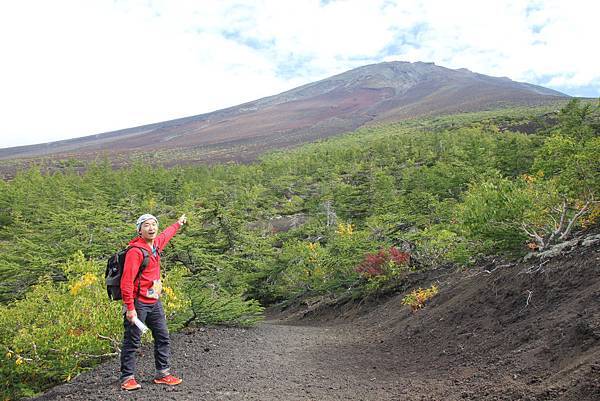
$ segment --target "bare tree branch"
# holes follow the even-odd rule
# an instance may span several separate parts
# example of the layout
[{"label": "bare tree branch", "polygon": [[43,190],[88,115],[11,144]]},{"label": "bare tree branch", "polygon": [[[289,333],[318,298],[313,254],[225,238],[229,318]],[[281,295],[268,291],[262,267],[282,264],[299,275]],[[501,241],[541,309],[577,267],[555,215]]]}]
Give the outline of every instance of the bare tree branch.
[{"label": "bare tree branch", "polygon": [[121,351],[118,340],[114,339],[110,337],[105,336],[98,334],[98,338],[110,341],[112,345],[114,350],[118,353],[122,352]]},{"label": "bare tree branch", "polygon": [[588,201],[573,217],[569,222],[569,223],[563,234],[559,237],[560,241],[565,239],[569,236],[574,224],[577,220],[578,219],[589,210],[589,207],[592,201]]},{"label": "bare tree branch", "polygon": [[[566,197],[562,197],[562,204],[558,207],[553,207],[551,210],[556,213],[559,213],[558,220],[552,215],[548,216],[554,224],[552,227],[547,226],[543,229],[546,233],[541,235],[529,225],[524,222],[520,225],[527,235],[534,240],[537,245],[537,249],[541,251],[556,243],[566,240],[571,234],[576,222],[585,214],[591,210],[591,205],[598,203],[591,195],[585,204],[579,208],[571,208]],[[569,219],[569,210],[574,210],[577,212]]]},{"label": "bare tree branch", "polygon": [[532,228],[531,231],[529,231],[526,224],[522,222],[522,228],[528,236],[529,236],[534,239],[540,249],[546,248],[545,247],[545,243],[544,239],[534,230]]},{"label": "bare tree branch", "polygon": [[566,198],[563,198],[563,202],[562,207],[560,218],[560,223],[558,229],[559,233],[560,232],[563,230],[564,224],[568,209],[567,202]]},{"label": "bare tree branch", "polygon": [[102,358],[116,356],[120,353],[117,352],[114,352],[110,353],[95,355],[96,354],[91,354],[75,352],[73,355],[76,357],[95,358]]}]

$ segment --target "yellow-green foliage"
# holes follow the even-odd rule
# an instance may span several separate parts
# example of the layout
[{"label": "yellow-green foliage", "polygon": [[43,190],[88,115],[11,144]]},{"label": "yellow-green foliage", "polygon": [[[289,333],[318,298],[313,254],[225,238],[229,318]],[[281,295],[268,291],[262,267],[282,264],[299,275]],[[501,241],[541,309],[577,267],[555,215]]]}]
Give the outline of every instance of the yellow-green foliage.
[{"label": "yellow-green foliage", "polygon": [[376,247],[376,243],[370,238],[368,230],[358,230],[350,223],[340,223],[335,227],[324,228],[324,232],[328,237],[328,241],[324,244],[315,241],[299,240],[288,241],[284,246],[275,263],[275,268],[279,270],[276,279],[276,285],[273,291],[278,295],[288,297],[292,294],[314,293],[335,292],[349,287],[355,284],[359,278],[355,269],[365,253]]},{"label": "yellow-green foliage", "polygon": [[435,284],[430,287],[426,289],[419,288],[415,290],[411,291],[411,293],[405,296],[402,300],[402,304],[410,306],[414,312],[422,308],[426,301],[437,295],[439,291],[437,286]]},{"label": "yellow-green foliage", "polygon": [[186,313],[190,309],[191,303],[189,297],[185,292],[185,282],[188,272],[186,268],[180,265],[177,265],[169,269],[167,274],[163,277],[163,292],[161,298],[167,319],[170,326],[177,327],[179,324],[178,318]]},{"label": "yellow-green foliage", "polygon": [[263,313],[264,309],[258,301],[252,299],[247,300],[243,298],[243,294],[232,294],[222,289],[220,290],[203,286],[196,286],[190,291],[191,297],[191,306],[195,324],[203,325],[210,324],[220,324],[247,327],[254,325],[263,319]]},{"label": "yellow-green foliage", "polygon": [[464,202],[457,207],[457,214],[460,225],[468,237],[472,239],[482,241],[485,250],[495,249],[503,251],[517,249],[525,243],[526,236],[521,227],[525,215],[532,210],[535,200],[523,181],[509,179],[502,177],[494,177],[471,185],[464,198]]},{"label": "yellow-green foliage", "polygon": [[429,266],[435,266],[448,261],[465,264],[469,261],[470,256],[466,239],[453,232],[438,225],[434,225],[424,230],[415,237],[415,242],[417,246],[417,256],[422,264]]},{"label": "yellow-green foliage", "polygon": [[[82,371],[107,358],[116,355],[121,342],[123,319],[121,313],[121,303],[109,300],[105,289],[102,263],[86,260],[80,251],[62,266],[67,278],[66,282],[54,283],[49,279],[43,279],[31,288],[26,297],[7,305],[0,305],[0,396],[6,399],[15,399],[22,396],[29,396],[53,384],[63,381],[68,381]],[[173,277],[166,277],[167,287],[165,301],[166,313],[171,316],[189,303],[179,290],[181,271],[176,269]]]}]

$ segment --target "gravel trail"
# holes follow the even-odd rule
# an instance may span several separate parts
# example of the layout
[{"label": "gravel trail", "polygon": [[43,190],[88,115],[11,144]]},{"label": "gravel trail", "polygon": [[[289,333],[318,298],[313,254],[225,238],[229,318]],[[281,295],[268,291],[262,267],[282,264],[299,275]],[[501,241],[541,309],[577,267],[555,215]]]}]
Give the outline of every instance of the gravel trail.
[{"label": "gravel trail", "polygon": [[277,324],[271,320],[251,329],[229,328],[210,328],[196,329],[173,335],[172,362],[174,372],[184,378],[184,383],[176,387],[159,386],[152,383],[153,361],[151,345],[144,346],[138,360],[137,377],[143,388],[133,392],[124,392],[118,388],[118,360],[114,359],[89,372],[83,374],[71,382],[54,388],[37,400],[265,400],[386,400],[411,399],[403,388],[409,383],[413,389],[422,386],[413,380],[401,380],[394,372],[397,366],[387,369],[386,360],[362,350],[354,342],[351,325],[319,327]]}]

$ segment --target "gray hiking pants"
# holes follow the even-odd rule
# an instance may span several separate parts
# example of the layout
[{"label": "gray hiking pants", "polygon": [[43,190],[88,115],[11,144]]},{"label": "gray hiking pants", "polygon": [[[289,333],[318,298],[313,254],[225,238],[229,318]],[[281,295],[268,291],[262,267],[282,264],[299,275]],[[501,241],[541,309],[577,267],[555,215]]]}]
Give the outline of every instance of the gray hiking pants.
[{"label": "gray hiking pants", "polygon": [[[165,314],[160,300],[152,305],[135,300],[135,307],[138,318],[148,326],[152,333],[154,341],[154,356],[156,372],[156,378],[160,378],[169,374],[170,340]],[[120,380],[123,382],[135,376],[136,354],[141,345],[141,332],[139,328],[127,320],[124,315],[124,336],[120,358],[121,364],[121,371]]]}]

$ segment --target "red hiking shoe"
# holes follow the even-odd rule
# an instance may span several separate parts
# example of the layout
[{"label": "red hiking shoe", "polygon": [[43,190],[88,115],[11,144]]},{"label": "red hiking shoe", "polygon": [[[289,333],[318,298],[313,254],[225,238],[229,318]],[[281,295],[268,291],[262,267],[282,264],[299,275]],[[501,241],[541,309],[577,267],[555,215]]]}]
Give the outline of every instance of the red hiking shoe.
[{"label": "red hiking shoe", "polygon": [[129,391],[136,390],[141,388],[141,385],[134,379],[136,378],[132,378],[127,380],[121,384],[121,389],[124,390]]},{"label": "red hiking shoe", "polygon": [[178,384],[182,383],[182,379],[181,379],[169,374],[169,375],[163,377],[159,379],[155,379],[152,381],[156,384],[163,384],[171,386],[180,385]]}]

